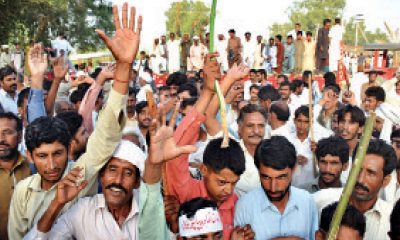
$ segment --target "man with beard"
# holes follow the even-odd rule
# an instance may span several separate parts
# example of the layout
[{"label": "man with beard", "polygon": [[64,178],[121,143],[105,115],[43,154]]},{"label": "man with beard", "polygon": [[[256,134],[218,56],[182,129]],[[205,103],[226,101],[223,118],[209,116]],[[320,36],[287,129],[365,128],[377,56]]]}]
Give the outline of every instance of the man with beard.
[{"label": "man with beard", "polygon": [[[359,141],[359,136],[362,132],[366,119],[364,114],[362,110],[356,106],[348,105],[338,113],[339,133],[342,138],[346,141],[349,147],[349,152],[348,154],[350,157],[353,156],[354,151]],[[352,160],[350,159],[348,168],[344,170],[341,177],[341,182],[345,183],[349,174],[351,167]]]},{"label": "man with beard", "polygon": [[139,129],[141,134],[140,139],[141,137],[141,142],[145,142],[147,144],[144,146],[146,154],[147,152],[149,140],[149,130],[152,120],[152,118],[150,114],[150,110],[148,106],[148,102],[146,101],[141,101],[143,102],[139,102],[136,106],[136,112],[138,124]]},{"label": "man with beard", "polygon": [[311,193],[314,193],[322,189],[329,188],[335,188],[342,187],[342,182],[340,181],[341,173],[348,167],[349,153],[349,147],[346,142],[341,137],[333,136],[328,138],[323,139],[318,142],[316,150],[316,155],[318,162],[319,176],[312,181],[304,184],[298,187],[306,190]]},{"label": "man with beard", "polygon": [[[75,168],[58,184],[56,195],[47,210],[25,239],[35,239],[39,236],[43,239],[111,239],[116,237],[120,239],[167,239],[167,232],[160,188],[161,168],[161,162],[181,155],[190,153],[195,150],[195,146],[187,146],[177,147],[173,139],[173,127],[162,126],[156,130],[155,121],[151,131],[151,142],[149,156],[145,162],[146,156],[139,148],[129,141],[122,140],[105,166],[101,169],[99,174],[102,187],[102,194],[80,199],[72,208],[61,216],[53,226],[53,224],[61,209],[71,200],[88,184],[80,181],[81,168]],[[137,201],[135,194],[139,194]]]},{"label": "man with beard", "polygon": [[65,112],[56,116],[65,122],[67,126],[69,132],[72,138],[69,147],[69,153],[68,159],[74,161],[78,159],[86,150],[87,141],[89,136],[83,124],[83,119],[81,115],[74,111]]},{"label": "man with beard", "polygon": [[1,191],[0,198],[0,239],[8,239],[7,229],[7,225],[9,209],[11,199],[15,185],[20,181],[29,176],[31,172],[28,161],[26,159],[18,150],[18,144],[20,143],[22,136],[22,121],[12,113],[8,112],[9,113],[0,113],[0,187]]},{"label": "man with beard", "polygon": [[128,98],[127,103],[127,125],[133,126],[137,126],[137,122],[135,110],[136,106],[136,92],[134,88],[129,88]]},{"label": "man with beard", "polygon": [[18,115],[17,100],[18,99],[17,84],[16,73],[14,69],[9,66],[7,66],[0,69],[0,82],[1,86],[0,93],[0,104],[5,112],[11,112],[15,114],[16,115]]},{"label": "man with beard", "polygon": [[255,164],[258,168],[261,185],[238,200],[236,205],[235,218],[235,226],[243,226],[250,224],[254,232],[257,239],[270,239],[282,237],[295,237],[305,239],[314,239],[315,232],[318,228],[318,214],[316,206],[310,194],[304,190],[290,186],[296,163],[296,152],[294,146],[286,139],[280,136],[276,136],[268,140],[263,140],[257,147],[255,155]]},{"label": "man with beard", "polygon": [[[84,169],[80,174],[80,179],[88,182],[87,187],[80,192],[79,196],[88,196],[97,192],[97,174],[110,158],[115,150],[121,138],[121,131],[124,125],[124,113],[130,80],[129,72],[139,47],[142,18],[138,18],[136,29],[134,31],[135,17],[133,12],[129,27],[127,26],[128,10],[125,2],[122,13],[122,26],[118,20],[118,10],[115,5],[113,8],[115,23],[117,30],[113,38],[108,38],[102,30],[95,30],[104,41],[116,60],[115,80],[106,105],[101,112],[95,129],[89,139],[86,152],[74,163],[67,161],[68,149],[71,138],[66,125],[61,119],[49,117],[42,117],[35,120],[27,127],[25,137],[28,158],[34,162],[38,173],[18,183],[11,200],[8,227],[9,239],[19,240],[38,222],[54,198],[61,179],[77,166]],[[44,73],[47,67],[42,49],[34,47],[30,54],[31,58],[30,65],[32,78],[44,78]],[[61,213],[65,213],[78,198],[73,197],[69,203],[62,207]],[[130,11],[136,11],[133,7]]]},{"label": "man with beard", "polygon": [[[365,217],[367,226],[364,240],[384,240],[389,239],[387,234],[390,228],[389,218],[393,207],[394,206],[378,197],[381,189],[387,186],[390,181],[392,171],[395,169],[397,161],[395,152],[391,146],[379,139],[373,139],[370,142],[366,152],[366,155],[359,174],[357,178],[355,187],[349,199],[349,203],[358,209]],[[329,204],[339,200],[343,190],[343,188],[331,188],[329,189],[324,189],[314,194],[315,201],[320,209]],[[353,154],[353,159],[355,159],[356,148]]]}]

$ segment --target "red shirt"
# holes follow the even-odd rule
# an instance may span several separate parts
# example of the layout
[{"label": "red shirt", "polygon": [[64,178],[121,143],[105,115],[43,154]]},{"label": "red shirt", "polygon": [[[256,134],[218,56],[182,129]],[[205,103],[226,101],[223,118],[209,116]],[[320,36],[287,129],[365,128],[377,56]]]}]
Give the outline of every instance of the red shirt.
[{"label": "red shirt", "polygon": [[[210,199],[203,180],[197,180],[191,177],[189,171],[188,155],[183,155],[166,163],[167,181],[170,194],[176,197],[180,203],[185,202],[197,197],[202,197],[208,199]],[[205,117],[194,109],[185,116],[174,133],[174,139],[178,146],[189,145],[194,145],[198,138],[199,134],[200,126],[204,121]],[[223,234],[225,240],[229,240],[233,229],[234,211],[235,204],[238,199],[234,192],[228,199],[219,206],[219,212],[223,226]]]}]

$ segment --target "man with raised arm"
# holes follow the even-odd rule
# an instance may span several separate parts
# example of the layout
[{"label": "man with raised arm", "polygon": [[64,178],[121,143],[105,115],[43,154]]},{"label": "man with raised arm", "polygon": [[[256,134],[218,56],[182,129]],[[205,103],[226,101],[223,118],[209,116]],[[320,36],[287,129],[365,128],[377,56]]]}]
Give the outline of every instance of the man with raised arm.
[{"label": "man with raised arm", "polygon": [[[115,35],[111,40],[102,30],[96,30],[116,59],[116,68],[113,87],[109,96],[108,103],[101,113],[95,130],[89,139],[86,152],[74,164],[67,161],[69,143],[71,138],[64,122],[58,118],[44,117],[38,118],[27,127],[25,138],[28,151],[27,156],[35,163],[38,173],[22,181],[16,186],[11,203],[8,226],[9,238],[15,240],[21,239],[41,218],[56,194],[59,181],[70,172],[72,168],[78,166],[82,168],[82,178],[88,182],[88,186],[80,192],[79,197],[93,194],[97,192],[97,175],[99,171],[111,157],[121,138],[121,134],[124,124],[124,113],[129,85],[129,72],[139,47],[142,18],[138,17],[137,26],[135,32],[135,9],[131,8],[130,24],[128,28],[128,7],[126,3],[123,7],[122,26],[120,23],[117,6],[113,6],[114,22],[116,29]],[[39,49],[36,55],[31,55],[30,70],[42,65],[47,60]],[[75,198],[61,209],[61,213],[66,212],[78,198]],[[32,73],[32,78],[43,78],[43,72],[37,71]]]}]

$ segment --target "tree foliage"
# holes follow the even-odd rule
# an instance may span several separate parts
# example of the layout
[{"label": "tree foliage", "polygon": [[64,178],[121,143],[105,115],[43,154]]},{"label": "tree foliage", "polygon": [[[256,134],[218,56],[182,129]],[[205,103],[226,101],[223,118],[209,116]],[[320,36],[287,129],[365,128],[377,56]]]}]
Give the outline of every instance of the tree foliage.
[{"label": "tree foliage", "polygon": [[[369,43],[380,42],[386,42],[388,41],[387,36],[384,32],[379,29],[377,29],[373,32],[369,31],[366,30],[366,27],[364,22],[359,22],[361,23],[358,23],[359,28],[358,35],[358,41],[357,45],[361,46],[367,43],[366,40],[368,40]],[[355,45],[356,25],[353,16],[345,25],[344,41],[346,45]],[[363,36],[361,31],[365,32],[366,41],[365,38]]]},{"label": "tree foliage", "polygon": [[112,19],[111,2],[104,0],[32,0],[28,1],[24,0],[0,0],[0,6],[2,10],[0,14],[0,43],[19,42],[27,44],[30,39],[42,42],[46,45],[50,45],[50,40],[62,32],[66,34],[72,45],[82,51],[92,50],[96,50],[100,42],[94,31],[95,27],[103,29],[107,32],[112,30]]},{"label": "tree foliage", "polygon": [[[190,33],[192,30],[195,32],[200,32],[204,31],[206,26],[209,24],[209,20],[210,8],[201,1],[192,1],[184,0],[180,2],[173,2],[170,7],[165,13],[165,15],[167,18],[166,25],[167,31],[172,32]],[[195,24],[194,29],[193,28],[193,24]]]}]

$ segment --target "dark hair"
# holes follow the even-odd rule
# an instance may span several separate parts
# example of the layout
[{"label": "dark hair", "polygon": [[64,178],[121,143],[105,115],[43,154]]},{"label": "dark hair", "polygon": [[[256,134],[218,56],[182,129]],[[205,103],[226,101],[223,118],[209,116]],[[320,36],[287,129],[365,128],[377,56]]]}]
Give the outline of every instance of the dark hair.
[{"label": "dark hair", "polygon": [[200,197],[196,197],[186,202],[182,203],[179,209],[179,216],[187,215],[185,216],[188,218],[192,218],[196,213],[199,210],[211,207],[212,208],[216,210],[217,210],[217,204],[214,202],[210,200]]},{"label": "dark hair", "polygon": [[259,99],[264,101],[269,100],[271,100],[271,102],[279,100],[280,96],[278,91],[272,86],[270,85],[268,85],[261,88],[258,94]]},{"label": "dark hair", "polygon": [[96,79],[98,75],[99,75],[102,70],[102,68],[100,67],[99,67],[95,68],[95,69],[90,75],[91,78]]},{"label": "dark hair", "polygon": [[309,107],[305,105],[303,105],[299,107],[295,110],[295,118],[296,120],[299,116],[301,114],[306,117],[309,118]]},{"label": "dark hair", "polygon": [[247,114],[249,114],[257,112],[261,114],[264,118],[266,121],[268,117],[267,113],[268,114],[265,109],[258,105],[252,104],[248,104],[242,108],[239,113],[239,115],[237,119],[237,123],[240,124],[244,119]]},{"label": "dark hair", "polygon": [[276,78],[284,78],[284,81],[289,81],[288,75],[287,77],[285,74],[280,74],[276,76],[278,77]]},{"label": "dark hair", "polygon": [[338,94],[340,93],[340,87],[336,84],[329,84],[331,85],[326,85],[323,90],[324,91],[331,90],[335,93]]},{"label": "dark hair", "polygon": [[288,35],[287,38],[288,39],[293,39],[293,36],[292,35]]},{"label": "dark hair", "polygon": [[325,86],[334,85],[336,84],[336,77],[334,73],[332,72],[326,72],[323,77],[325,82]]},{"label": "dark hair", "polygon": [[260,87],[258,85],[254,84],[251,85],[249,90],[252,91],[250,90],[254,89],[260,90]]},{"label": "dark hair", "polygon": [[135,98],[137,93],[135,89],[136,88],[131,87],[129,87],[128,96],[133,96],[134,94]]},{"label": "dark hair", "polygon": [[265,139],[260,142],[257,147],[255,153],[254,160],[255,166],[259,169],[261,164],[264,166],[270,167],[278,170],[282,170],[288,167],[291,169],[293,169],[296,163],[296,152],[295,148],[292,143],[289,142],[285,137],[281,136],[274,136],[269,139]]},{"label": "dark hair", "polygon": [[251,37],[251,33],[249,32],[247,32],[243,35],[247,36],[245,35],[250,35]]},{"label": "dark hair", "polygon": [[311,31],[307,31],[306,34],[306,36],[312,36],[312,32]]},{"label": "dark hair", "polygon": [[306,70],[305,70],[302,75],[303,80],[305,81],[308,77],[309,76],[311,75],[312,77],[312,71]]},{"label": "dark hair", "polygon": [[266,69],[258,69],[257,72],[261,74],[266,75],[267,74],[265,70]]},{"label": "dark hair", "polygon": [[[342,220],[340,224],[341,226],[345,226],[357,231],[361,237],[365,237],[364,236],[366,229],[366,221],[365,217],[358,209],[351,205],[348,205],[343,215]],[[324,232],[328,232],[332,220],[336,209],[338,205],[337,201],[327,206],[322,210],[320,224],[320,229],[324,231]]]},{"label": "dark hair", "polygon": [[364,112],[359,107],[351,105],[346,105],[345,107],[338,112],[338,122],[340,122],[344,121],[344,118],[346,113],[350,113],[351,118],[351,122],[360,124],[359,125],[359,127],[363,127],[365,123],[366,119]]},{"label": "dark hair", "polygon": [[159,94],[162,90],[163,91],[170,90],[170,87],[168,86],[160,86],[158,89]]},{"label": "dark hair", "polygon": [[382,87],[378,86],[373,86],[366,89],[365,94],[367,97],[375,97],[377,101],[379,101],[384,102],[386,97],[385,91]]},{"label": "dark hair", "polygon": [[82,101],[85,95],[88,88],[86,90],[86,85],[82,85],[82,84],[77,87],[79,88],[72,92],[69,98],[69,99],[71,103],[75,104]]},{"label": "dark hair", "polygon": [[389,233],[391,237],[391,239],[398,239],[398,238],[400,235],[400,200],[398,200],[395,205],[392,211],[390,218],[390,231]]},{"label": "dark hair", "polygon": [[27,126],[25,134],[25,140],[27,148],[29,152],[33,152],[33,150],[41,146],[41,144],[49,144],[53,143],[57,141],[61,143],[67,150],[71,140],[71,136],[68,130],[68,128],[65,122],[58,118],[50,117],[41,117],[36,119],[31,123]]},{"label": "dark hair", "polygon": [[270,114],[275,113],[279,121],[288,121],[288,120],[290,116],[290,110],[287,104],[281,101],[277,101],[277,102],[272,103],[270,109]]},{"label": "dark hair", "polygon": [[9,66],[6,66],[0,69],[0,81],[3,81],[5,77],[9,75],[16,74],[16,71],[14,70],[15,69]]},{"label": "dark hair", "polygon": [[142,101],[138,103],[137,103],[135,107],[136,114],[142,113],[140,112],[146,107],[148,107],[148,102],[146,101]]},{"label": "dark hair", "polygon": [[16,122],[16,130],[17,132],[21,132],[23,128],[22,121],[20,118],[13,113],[11,112],[0,112],[0,119],[4,119],[13,120]]},{"label": "dark hair", "polygon": [[323,21],[323,25],[324,25],[331,22],[331,20],[329,19],[324,19]]},{"label": "dark hair", "polygon": [[284,81],[280,83],[279,88],[286,86],[289,86],[287,87],[291,88],[291,85],[289,81],[288,80],[284,80]]},{"label": "dark hair", "polygon": [[186,74],[184,74],[179,72],[175,72],[171,74],[170,74],[167,79],[166,81],[166,85],[169,86],[173,85],[178,86],[185,84],[188,80]]},{"label": "dark hair", "polygon": [[255,69],[250,69],[249,73],[256,73],[258,71]]},{"label": "dark hair", "polygon": [[291,91],[293,92],[299,87],[304,86],[304,82],[302,80],[298,79],[294,80],[290,83],[290,85]]},{"label": "dark hair", "polygon": [[279,41],[282,41],[282,35],[279,34],[275,36]]},{"label": "dark hair", "polygon": [[322,157],[324,157],[327,155],[335,156],[339,157],[340,160],[342,164],[344,164],[348,163],[349,159],[349,147],[347,143],[343,138],[336,136],[330,136],[330,137],[319,140],[317,145],[316,152],[316,156],[319,162]]},{"label": "dark hair", "polygon": [[297,31],[296,34],[296,36],[300,36],[298,35],[302,36],[303,35],[303,31],[299,30],[301,31]]},{"label": "dark hair", "polygon": [[203,163],[208,167],[209,167],[216,172],[220,172],[222,170],[226,168],[230,170],[239,177],[245,170],[245,158],[244,153],[239,143],[232,139],[229,140],[229,146],[225,148],[221,148],[222,138],[218,138],[210,141],[207,145],[204,151],[203,159]]},{"label": "dark hair", "polygon": [[390,137],[391,139],[396,138],[400,138],[400,128],[398,129],[393,130]]},{"label": "dark hair", "polygon": [[55,117],[64,121],[66,124],[68,128],[70,134],[72,138],[73,138],[78,131],[81,126],[82,126],[83,120],[82,116],[78,113],[74,111],[70,111],[68,112],[64,112],[60,113]]},{"label": "dark hair", "polygon": [[[379,139],[372,139],[369,143],[366,153],[367,154],[374,154],[383,157],[384,161],[384,165],[383,170],[384,176],[388,176],[387,175],[392,173],[392,171],[396,168],[397,162],[397,157],[393,148],[383,140]],[[359,145],[358,143],[356,148],[353,152],[353,162],[355,159],[356,153],[358,149]]]},{"label": "dark hair", "polygon": [[28,88],[24,88],[23,91],[22,89],[18,95],[17,104],[18,107],[23,107],[24,101],[25,100],[27,100],[29,96],[30,90],[29,86]]},{"label": "dark hair", "polygon": [[334,19],[335,23],[336,24],[340,24],[341,23],[341,19],[340,18],[336,18]]},{"label": "dark hair", "polygon": [[192,84],[186,83],[187,84],[180,85],[177,91],[178,94],[184,92],[184,91],[188,91],[190,96],[192,97],[196,97],[198,96],[198,92],[197,87]]},{"label": "dark hair", "polygon": [[230,33],[234,33],[235,35],[236,31],[233,29],[231,29],[227,32]]}]

